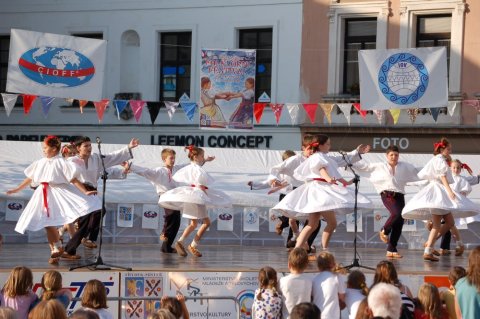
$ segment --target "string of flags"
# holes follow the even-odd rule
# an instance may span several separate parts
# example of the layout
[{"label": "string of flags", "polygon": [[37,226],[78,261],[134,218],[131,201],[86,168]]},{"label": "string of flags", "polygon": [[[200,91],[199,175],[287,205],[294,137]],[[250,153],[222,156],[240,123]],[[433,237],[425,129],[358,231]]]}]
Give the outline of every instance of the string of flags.
[{"label": "string of flags", "polygon": [[[285,106],[291,119],[292,125],[296,124],[300,113],[303,111],[312,124],[316,123],[317,109],[321,109],[328,123],[332,124],[332,113],[337,107],[346,118],[348,125],[350,125],[352,112],[357,113],[365,120],[368,114],[368,110],[363,110],[360,103],[254,103],[253,111],[255,120],[258,125],[261,122],[265,108],[270,108],[275,117],[276,123],[278,124]],[[142,116],[143,110],[146,107],[148,111],[152,125],[155,123],[161,108],[165,108],[171,122],[178,107],[181,107],[188,120],[192,123],[198,106],[197,102],[183,101],[176,102],[166,101],[120,100],[113,100],[105,99],[93,102],[99,122],[102,122],[104,113],[111,101],[117,112],[118,118],[120,121],[120,114],[128,105],[132,108],[133,116],[138,124]],[[1,93],[7,116],[9,116],[15,105],[19,96],[22,96],[24,114],[29,114],[33,104],[38,97],[41,101],[42,113],[46,117],[55,98],[35,95]],[[389,109],[387,110],[370,110],[375,116],[379,124],[382,124],[385,117],[385,112],[389,112],[393,119],[393,123],[397,125],[402,109]],[[473,100],[462,100],[462,105],[466,107],[473,107],[480,113],[480,100],[475,99]],[[405,109],[412,124],[416,121],[421,109]],[[432,117],[436,123],[442,108],[425,108]],[[449,102],[447,109],[448,115],[453,116],[455,109],[460,102]],[[83,113],[83,109],[89,101],[83,100],[78,100],[80,113]],[[73,99],[66,99],[66,101],[71,103]]]}]

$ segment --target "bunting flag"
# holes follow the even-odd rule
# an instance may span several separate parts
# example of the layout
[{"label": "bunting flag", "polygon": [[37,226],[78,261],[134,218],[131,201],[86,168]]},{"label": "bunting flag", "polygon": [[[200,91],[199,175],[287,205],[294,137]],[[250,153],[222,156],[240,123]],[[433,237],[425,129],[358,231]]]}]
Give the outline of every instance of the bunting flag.
[{"label": "bunting flag", "polygon": [[384,110],[373,110],[373,112],[376,116],[377,120],[379,124],[382,124],[384,115]]},{"label": "bunting flag", "polygon": [[132,109],[135,118],[137,123],[138,123],[141,117],[143,109],[144,104],[145,106],[145,101],[141,100],[130,100],[129,103]]},{"label": "bunting flag", "polygon": [[336,104],[340,109],[344,115],[347,120],[348,125],[350,125],[351,116],[351,112],[352,104],[348,103],[338,103],[340,104]]},{"label": "bunting flag", "polygon": [[443,108],[430,108],[429,110],[431,115],[435,122],[437,122],[437,121],[440,111]]},{"label": "bunting flag", "polygon": [[78,100],[79,105],[80,109],[80,111],[83,115],[83,110],[84,106],[88,103],[88,100]]},{"label": "bunting flag", "polygon": [[5,106],[7,116],[8,118],[10,114],[14,107],[18,97],[18,94],[15,94],[1,93],[4,106]]},{"label": "bunting flag", "polygon": [[477,111],[478,113],[480,110],[480,101],[478,100],[464,100],[463,102],[463,106],[467,106],[475,108]]},{"label": "bunting flag", "polygon": [[152,125],[153,125],[159,113],[160,107],[161,109],[162,102],[146,102],[147,106],[149,112]]},{"label": "bunting flag", "polygon": [[34,95],[22,94],[24,111],[25,114],[29,114],[30,111],[33,104],[33,103],[37,97],[38,96]]},{"label": "bunting flag", "polygon": [[127,100],[113,100],[113,104],[117,111],[117,116],[119,121],[120,119],[120,114],[126,107],[127,106],[129,101]]},{"label": "bunting flag", "polygon": [[197,105],[195,102],[180,102],[180,104],[185,114],[189,121],[193,121],[193,119]]},{"label": "bunting flag", "polygon": [[321,103],[319,104],[327,118],[329,124],[331,124],[331,114],[335,105],[336,104],[329,104]]},{"label": "bunting flag", "polygon": [[254,114],[257,124],[261,122],[260,121],[262,117],[264,109],[265,108],[267,103],[254,103]]},{"label": "bunting flag", "polygon": [[103,119],[104,113],[109,103],[109,99],[102,99],[101,101],[93,102],[96,110],[99,121],[100,123]]},{"label": "bunting flag", "polygon": [[411,123],[414,124],[416,120],[417,114],[418,116],[419,109],[417,108],[411,108],[413,109],[408,109],[407,112],[409,116]]},{"label": "bunting flag", "polygon": [[363,110],[362,111],[361,104],[359,103],[353,103],[353,107],[357,110],[362,118],[365,119],[367,114],[367,111]]},{"label": "bunting flag", "polygon": [[292,125],[297,124],[297,121],[300,109],[299,104],[295,103],[286,103],[285,106],[286,106],[288,111],[291,118]]},{"label": "bunting flag", "polygon": [[274,104],[270,103],[270,106],[275,116],[276,122],[278,126],[279,122],[282,112],[283,108],[283,104]]},{"label": "bunting flag", "polygon": [[309,119],[312,124],[315,122],[317,107],[318,109],[318,104],[308,103],[306,103],[302,105]]},{"label": "bunting flag", "polygon": [[165,101],[165,106],[167,110],[170,120],[171,121],[174,115],[179,104],[178,102]]},{"label": "bunting flag", "polygon": [[55,98],[53,97],[40,96],[41,103],[42,105],[42,110],[45,118],[46,117],[47,117],[50,107]]},{"label": "bunting flag", "polygon": [[457,105],[459,103],[457,102],[449,102],[448,105],[448,114],[451,116],[453,116],[454,113]]},{"label": "bunting flag", "polygon": [[390,113],[392,116],[394,123],[395,125],[398,122],[401,111],[400,109],[389,109]]}]

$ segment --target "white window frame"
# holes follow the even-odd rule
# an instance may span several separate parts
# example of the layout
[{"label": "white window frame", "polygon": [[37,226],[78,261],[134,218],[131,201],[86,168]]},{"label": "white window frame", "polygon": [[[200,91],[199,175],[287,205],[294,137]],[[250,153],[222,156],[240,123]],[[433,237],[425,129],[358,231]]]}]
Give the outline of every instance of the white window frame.
[{"label": "white window frame", "polygon": [[339,3],[335,0],[332,0],[329,11],[327,15],[330,23],[329,28],[328,63],[328,74],[327,95],[338,95],[343,91],[344,43],[345,20],[351,18],[373,17],[377,18],[376,49],[386,49],[387,45],[388,18],[391,12],[390,1],[386,0],[369,1],[358,3]]},{"label": "white window frame", "polygon": [[449,71],[449,93],[459,93],[461,89],[461,74],[462,58],[463,38],[464,20],[466,5],[462,0],[425,0],[421,1],[415,0],[400,0],[400,29],[399,48],[414,48],[416,45],[416,24],[418,15],[449,14],[452,16],[451,23],[450,60]]}]

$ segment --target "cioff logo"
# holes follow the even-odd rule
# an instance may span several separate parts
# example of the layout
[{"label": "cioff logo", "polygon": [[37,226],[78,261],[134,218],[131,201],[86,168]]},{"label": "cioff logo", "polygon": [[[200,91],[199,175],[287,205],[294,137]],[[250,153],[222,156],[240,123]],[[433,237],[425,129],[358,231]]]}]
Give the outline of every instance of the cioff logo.
[{"label": "cioff logo", "polygon": [[240,307],[240,315],[241,319],[251,319],[252,317],[252,309],[254,298],[254,291],[250,290],[244,290],[240,292],[239,292],[237,296],[237,299],[239,303]]},{"label": "cioff logo", "polygon": [[65,88],[82,85],[90,81],[95,74],[95,68],[93,63],[87,57],[80,53],[71,49],[56,47],[40,47],[31,49],[22,54],[18,62],[20,69],[26,77],[40,84],[52,87]]}]

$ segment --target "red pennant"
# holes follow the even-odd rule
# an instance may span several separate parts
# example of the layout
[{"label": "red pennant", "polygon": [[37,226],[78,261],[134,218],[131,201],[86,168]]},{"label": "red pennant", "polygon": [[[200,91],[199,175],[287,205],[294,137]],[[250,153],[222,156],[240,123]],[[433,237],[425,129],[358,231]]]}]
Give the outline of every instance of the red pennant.
[{"label": "red pennant", "polygon": [[270,104],[270,106],[272,110],[274,113],[276,119],[276,123],[278,124],[281,116],[284,104]]},{"label": "red pennant", "polygon": [[107,107],[109,103],[109,99],[102,99],[101,101],[95,102],[94,103],[95,108],[97,112],[97,115],[98,117],[100,123],[103,119],[104,112]]},{"label": "red pennant", "polygon": [[33,103],[37,97],[36,95],[28,95],[22,94],[24,111],[24,114],[28,114],[30,111],[33,104]]},{"label": "red pennant", "polygon": [[257,124],[259,124],[262,116],[263,114],[264,109],[266,105],[266,103],[254,103],[254,114]]},{"label": "red pennant", "polygon": [[303,104],[303,106],[306,112],[308,117],[309,117],[311,123],[313,124],[315,121],[316,113],[318,106],[318,104]]},{"label": "red pennant", "polygon": [[367,114],[367,111],[361,109],[361,107],[360,103],[353,103],[354,108],[359,112],[362,118],[365,118]]}]

